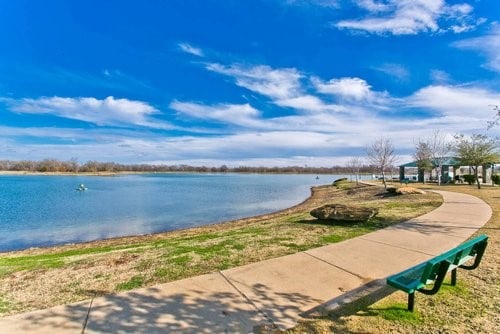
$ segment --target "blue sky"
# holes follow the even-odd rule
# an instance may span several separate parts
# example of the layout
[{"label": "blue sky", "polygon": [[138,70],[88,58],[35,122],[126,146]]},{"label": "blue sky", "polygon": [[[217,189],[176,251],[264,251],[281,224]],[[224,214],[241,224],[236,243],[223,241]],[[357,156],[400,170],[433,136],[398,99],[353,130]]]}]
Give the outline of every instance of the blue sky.
[{"label": "blue sky", "polygon": [[327,166],[346,163],[352,157],[365,157],[366,147],[377,138],[386,137],[392,140],[402,163],[410,159],[417,139],[430,137],[437,130],[446,135],[481,133],[497,136],[499,127],[486,131],[487,122],[494,119],[493,105],[500,105],[500,2],[493,0],[309,0],[258,0],[80,1],[46,1],[0,0],[0,158],[13,160],[54,158],[64,160],[75,158],[82,163],[89,160],[162,164],[275,166],[294,165]]}]

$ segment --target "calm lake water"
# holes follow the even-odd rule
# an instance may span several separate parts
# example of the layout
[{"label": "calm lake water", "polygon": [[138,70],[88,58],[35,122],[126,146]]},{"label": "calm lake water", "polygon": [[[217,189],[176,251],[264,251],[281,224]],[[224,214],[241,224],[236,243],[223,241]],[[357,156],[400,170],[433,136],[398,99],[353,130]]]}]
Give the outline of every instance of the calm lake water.
[{"label": "calm lake water", "polygon": [[[300,203],[309,196],[311,186],[330,183],[341,176],[320,175],[318,181],[315,175],[212,174],[148,174],[106,177],[86,176],[0,176],[0,251],[87,241],[120,236],[146,234],[179,229],[226,221],[276,211]],[[77,186],[82,183],[89,188],[85,191],[76,191]]]}]

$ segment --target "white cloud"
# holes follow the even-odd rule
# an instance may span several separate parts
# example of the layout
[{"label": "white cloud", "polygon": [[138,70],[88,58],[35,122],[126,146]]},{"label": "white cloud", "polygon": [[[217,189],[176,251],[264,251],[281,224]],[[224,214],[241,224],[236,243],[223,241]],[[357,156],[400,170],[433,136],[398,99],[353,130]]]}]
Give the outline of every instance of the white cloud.
[{"label": "white cloud", "polygon": [[175,101],[170,104],[170,108],[171,108],[181,114],[191,117],[206,120],[212,120],[223,123],[226,123],[244,126],[252,126],[256,125],[257,119],[260,115],[260,112],[252,107],[248,104],[237,105],[235,104],[221,104],[213,106],[209,106],[197,103]]},{"label": "white cloud", "polygon": [[81,97],[77,98],[59,97],[43,97],[36,99],[26,98],[17,100],[13,99],[3,99],[9,106],[10,110],[18,113],[41,114],[49,114],[55,116],[83,121],[103,126],[106,125],[118,126],[131,125],[136,125],[157,128],[171,128],[167,123],[153,120],[150,116],[159,112],[157,109],[144,102],[125,99],[116,99],[111,96],[101,100],[91,97]]},{"label": "white cloud", "polygon": [[334,98],[337,103],[335,110],[346,112],[353,117],[357,114],[366,114],[376,110],[389,108],[395,101],[387,92],[373,91],[371,86],[363,79],[354,77],[345,77],[343,78],[335,78],[325,82],[317,78],[312,78],[312,83],[319,93],[326,94]]},{"label": "white cloud", "polygon": [[182,51],[186,53],[200,57],[203,57],[204,55],[203,50],[199,48],[193,46],[188,43],[179,43],[178,46],[180,49]]},{"label": "white cloud", "polygon": [[371,12],[383,12],[390,11],[391,9],[390,5],[387,4],[383,2],[377,2],[374,0],[359,0],[356,2],[359,7],[367,10]]},{"label": "white cloud", "polygon": [[298,96],[301,92],[301,85],[300,80],[303,76],[295,68],[274,69],[265,65],[247,67],[235,64],[236,65],[227,66],[215,63],[206,65],[208,70],[235,78],[237,85],[271,98],[276,99],[284,99]]},{"label": "white cloud", "polygon": [[[51,157],[65,160],[73,156],[82,162],[89,160],[126,162],[126,163],[161,162],[168,164],[196,164],[214,166],[225,164],[236,166],[241,165],[260,165],[273,166],[277,164],[293,165],[300,161],[304,164],[321,166],[345,163],[346,157],[355,154],[363,156],[367,145],[376,137],[383,135],[392,138],[398,150],[412,149],[414,139],[427,136],[430,129],[441,129],[449,134],[468,133],[476,128],[485,128],[484,119],[493,115],[488,107],[484,108],[485,115],[454,107],[453,100],[458,107],[462,103],[473,106],[485,103],[497,97],[496,93],[484,90],[439,86],[430,86],[408,97],[402,112],[407,118],[387,116],[366,113],[362,115],[327,113],[316,113],[263,119],[251,106],[207,106],[178,102],[177,107],[191,117],[210,118],[216,120],[234,117],[230,121],[244,127],[244,131],[220,135],[199,136],[199,135],[170,137],[156,132],[133,132],[120,129],[109,131],[103,128],[81,129],[39,128],[32,129],[0,127],[0,149],[12,159],[29,157],[37,160]],[[412,108],[437,110],[436,114],[424,118],[412,116]],[[45,140],[22,142],[24,136],[51,138],[49,145]],[[487,99],[473,102],[474,96]],[[450,99],[446,105],[442,99]],[[22,141],[16,143],[20,136]],[[389,122],[386,117],[391,117]]]},{"label": "white cloud", "polygon": [[451,44],[456,47],[461,49],[465,49],[476,50],[485,55],[488,59],[487,67],[497,72],[500,72],[500,25],[494,25],[489,34],[480,37],[465,39]]},{"label": "white cloud", "polygon": [[303,110],[312,110],[317,112],[298,115],[284,116],[263,118],[261,112],[257,110],[248,104],[237,105],[231,104],[205,105],[200,103],[175,101],[171,103],[170,107],[181,115],[207,121],[214,121],[226,124],[241,126],[247,130],[270,131],[331,131],[333,128],[338,130],[341,124],[341,119],[346,117],[346,115],[339,116],[326,112],[334,106],[324,104],[313,99],[310,100],[306,97],[301,97],[296,99],[282,100],[283,106]]},{"label": "white cloud", "polygon": [[430,72],[430,78],[434,84],[445,84],[449,82],[450,82],[451,79],[449,74],[447,72],[440,70],[436,69],[432,69]]},{"label": "white cloud", "polygon": [[234,78],[237,85],[258,93],[271,99],[277,106],[292,108],[297,110],[313,112],[324,111],[338,111],[341,109],[336,105],[327,104],[317,97],[307,93],[301,80],[305,79],[304,75],[294,68],[288,68],[274,69],[265,65],[246,67],[239,65],[235,65],[227,66],[219,64],[208,64],[206,69],[229,76]]},{"label": "white cloud", "polygon": [[315,96],[307,94],[289,98],[280,99],[275,101],[276,104],[282,107],[292,108],[297,110],[313,112],[343,111],[343,108],[337,105],[333,104],[328,104],[324,102],[319,98]]},{"label": "white cloud", "polygon": [[387,33],[397,35],[417,34],[421,32],[438,32],[450,30],[456,33],[467,31],[472,29],[483,21],[479,20],[474,20],[471,15],[473,8],[469,5],[465,3],[453,5],[447,5],[444,0],[389,0],[376,2],[369,0],[356,0],[356,4],[361,8],[368,11],[368,16],[359,19],[343,20],[333,24],[338,28],[351,29],[370,33],[383,34]]},{"label": "white cloud", "polygon": [[[67,129],[61,133],[61,129],[44,129],[30,135],[52,138],[62,136],[64,143],[48,143],[44,140],[16,143],[17,136],[24,136],[27,132],[23,129],[18,132],[14,129],[0,128],[0,149],[11,159],[26,159],[40,160],[49,157],[64,160],[74,157],[83,162],[88,160],[111,161],[129,163],[162,162],[166,164],[194,164],[214,166],[225,164],[236,166],[241,165],[260,165],[273,166],[277,164],[284,165],[296,165],[298,161],[311,166],[325,166],[345,163],[347,155],[365,155],[365,146],[376,137],[383,135],[392,138],[398,150],[413,147],[413,139],[427,134],[428,129],[441,124],[436,122],[412,122],[408,127],[408,122],[395,120],[390,123],[378,118],[336,120],[330,115],[320,114],[299,116],[298,118],[287,118],[272,120],[273,126],[266,130],[256,130],[216,136],[184,136],[172,137],[151,133],[147,136],[140,137],[118,132],[112,135],[97,130]],[[450,123],[444,118],[446,129],[453,129],[452,134],[458,132],[455,127],[458,123]],[[281,130],[274,126],[281,123]],[[72,137],[74,141],[66,141]]]},{"label": "white cloud", "polygon": [[180,160],[197,159],[216,159],[225,160],[225,163],[230,163],[235,160],[258,159],[288,159],[291,155],[295,156],[299,155],[310,156],[318,155],[322,156],[333,155],[338,151],[342,151],[347,147],[356,147],[346,136],[336,136],[330,133],[322,133],[307,131],[264,131],[241,133],[223,136],[167,138],[157,142],[163,152],[157,156],[163,156],[164,159]]},{"label": "white cloud", "polygon": [[326,153],[332,151],[333,140],[338,140],[331,135],[305,131],[268,131],[264,132],[251,132],[217,136],[200,137],[196,136],[190,136],[170,137],[160,136],[148,138],[132,138],[125,136],[116,136],[111,140],[103,140],[98,143],[86,141],[62,144],[48,144],[43,141],[23,145],[13,144],[12,138],[5,139],[3,135],[0,136],[0,148],[5,152],[11,148],[16,149],[15,154],[21,158],[42,159],[49,157],[65,159],[69,157],[74,157],[81,161],[92,160],[126,162],[139,162],[157,160],[167,160],[170,164],[199,159],[218,159],[227,163],[236,159],[251,159],[255,158],[270,159],[277,157],[285,159],[289,156],[290,152],[297,152],[297,154],[317,154],[322,151]]},{"label": "white cloud", "polygon": [[454,33],[457,34],[473,30],[478,26],[486,22],[486,18],[480,18],[476,20],[472,18],[473,7],[467,4],[463,3],[445,7],[444,18],[449,21],[453,22],[448,29]]},{"label": "white cloud", "polygon": [[483,131],[487,125],[487,121],[491,121],[493,114],[490,105],[498,104],[500,100],[500,93],[483,88],[475,87],[465,87],[438,85],[434,85],[420,89],[411,96],[406,99],[407,106],[416,108],[420,108],[437,112],[437,115],[430,119],[446,119],[448,123],[443,125],[443,127],[454,126],[468,132],[472,130]]},{"label": "white cloud", "polygon": [[313,83],[318,91],[325,94],[330,94],[339,96],[344,98],[357,100],[361,100],[370,99],[372,94],[371,90],[371,86],[364,80],[359,78],[354,78],[347,77],[343,78],[337,79],[332,79],[327,82],[322,82],[318,79],[314,79]]},{"label": "white cloud", "polygon": [[410,73],[408,69],[404,66],[400,64],[394,63],[385,63],[378,66],[372,67],[375,70],[384,73],[401,81],[405,81],[409,80],[410,76]]},{"label": "white cloud", "polygon": [[290,6],[316,6],[328,8],[338,8],[339,6],[339,1],[337,0],[286,0],[283,4]]},{"label": "white cloud", "polygon": [[[388,113],[378,113],[374,112],[373,104],[345,104],[341,107],[350,112],[343,114],[322,112],[262,120],[268,127],[262,126],[261,130],[284,130],[297,131],[301,130],[305,133],[320,133],[329,136],[328,142],[334,147],[344,147],[361,148],[371,141],[373,137],[382,135],[391,137],[401,148],[413,149],[413,139],[428,135],[429,129],[441,129],[451,135],[459,132],[464,133],[470,133],[484,130],[486,126],[486,121],[491,119],[492,115],[491,108],[487,105],[500,99],[500,93],[478,87],[430,86],[424,88],[405,98],[395,100],[390,97],[375,99],[382,107],[388,109]],[[421,112],[435,111],[435,114],[422,117]],[[415,110],[419,116],[412,116]],[[370,92],[376,96],[377,92]]]},{"label": "white cloud", "polygon": [[146,133],[138,131],[134,129],[112,128],[95,127],[91,128],[74,128],[52,127],[18,127],[0,126],[0,133],[7,138],[16,138],[29,137],[42,139],[45,138],[51,138],[64,143],[92,142],[92,141],[101,143],[110,142],[117,142],[124,138],[149,138],[155,134],[151,133]]}]

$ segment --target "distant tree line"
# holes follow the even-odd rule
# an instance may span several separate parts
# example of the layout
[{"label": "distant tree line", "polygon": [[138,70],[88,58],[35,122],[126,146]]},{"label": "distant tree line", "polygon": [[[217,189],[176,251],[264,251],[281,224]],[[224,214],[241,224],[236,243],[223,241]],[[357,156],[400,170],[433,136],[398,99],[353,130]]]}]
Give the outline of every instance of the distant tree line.
[{"label": "distant tree line", "polygon": [[[277,167],[252,167],[248,166],[230,167],[223,165],[216,167],[205,166],[175,165],[130,164],[123,164],[112,162],[100,162],[91,160],[82,164],[78,163],[76,159],[72,159],[68,161],[62,161],[54,159],[46,159],[41,161],[25,160],[18,161],[4,160],[0,160],[0,171],[7,171],[31,172],[50,173],[104,173],[127,172],[188,172],[211,173],[223,173],[227,172],[240,173],[286,173],[309,174],[348,174],[352,172],[352,168],[344,166],[321,167],[299,166]],[[372,165],[360,165],[357,169],[357,173],[372,173],[376,168]]]}]

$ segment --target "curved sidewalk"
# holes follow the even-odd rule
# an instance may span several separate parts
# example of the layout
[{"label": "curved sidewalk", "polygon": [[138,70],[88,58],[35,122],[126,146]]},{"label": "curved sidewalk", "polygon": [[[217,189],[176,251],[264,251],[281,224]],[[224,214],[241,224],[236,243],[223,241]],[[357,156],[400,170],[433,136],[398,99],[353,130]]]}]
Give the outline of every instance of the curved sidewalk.
[{"label": "curved sidewalk", "polygon": [[368,290],[386,277],[428,259],[460,244],[486,223],[492,215],[491,208],[483,201],[470,195],[436,190],[444,199],[443,205],[429,213],[414,219],[346,241],[286,256],[218,272],[124,293],[95,298],[87,301],[8,317],[0,318],[0,333],[242,333],[251,333],[256,325],[275,325],[281,328],[293,327],[301,316],[318,307],[333,308],[354,293]]}]

